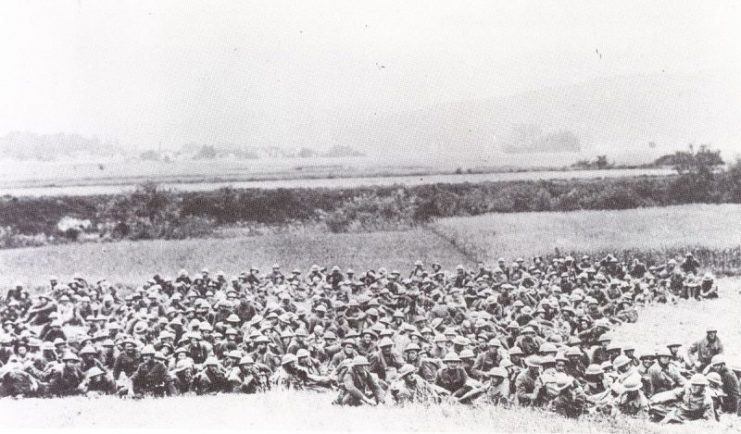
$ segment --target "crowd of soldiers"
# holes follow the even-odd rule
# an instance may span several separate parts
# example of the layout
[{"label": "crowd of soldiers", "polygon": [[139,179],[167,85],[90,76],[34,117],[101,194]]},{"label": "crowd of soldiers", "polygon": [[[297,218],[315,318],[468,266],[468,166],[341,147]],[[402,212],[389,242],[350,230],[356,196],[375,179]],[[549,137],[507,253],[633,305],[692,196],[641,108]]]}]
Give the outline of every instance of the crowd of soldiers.
[{"label": "crowd of soldiers", "polygon": [[0,300],[0,396],[17,398],[114,395],[133,398],[216,393],[254,394],[272,390],[307,390],[334,393],[334,404],[346,406],[451,402],[467,405],[533,406],[574,418],[586,414],[626,415],[666,422],[680,422],[697,419],[718,420],[722,414],[739,412],[739,383],[727,361],[716,328],[707,327],[705,337],[689,345],[673,341],[655,349],[639,348],[613,338],[612,329],[623,322],[636,322],[638,305],[718,297],[717,286],[712,275],[700,273],[700,265],[691,253],[684,258],[649,267],[636,259],[625,263],[612,256],[594,260],[589,257],[499,261],[491,268],[482,263],[470,270],[460,265],[450,274],[437,263],[416,262],[410,274],[380,269],[358,273],[335,266],[328,270],[315,265],[306,274],[297,269],[285,274],[277,264],[265,274],[255,267],[232,278],[204,269],[193,275],[182,269],[175,279],[155,275],[140,287],[126,291],[105,281],[90,282],[77,274],[68,284],[52,277],[48,286],[33,296],[19,283]]}]

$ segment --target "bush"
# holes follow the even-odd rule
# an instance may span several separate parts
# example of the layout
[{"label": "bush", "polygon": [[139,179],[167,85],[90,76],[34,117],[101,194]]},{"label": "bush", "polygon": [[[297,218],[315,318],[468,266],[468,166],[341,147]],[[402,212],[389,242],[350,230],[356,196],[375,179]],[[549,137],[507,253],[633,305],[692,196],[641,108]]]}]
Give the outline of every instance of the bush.
[{"label": "bush", "polygon": [[332,232],[349,232],[407,228],[443,217],[476,215],[492,212],[557,211],[619,209],[692,203],[741,203],[741,163],[737,162],[725,171],[717,173],[702,164],[691,170],[673,176],[572,180],[496,182],[353,188],[341,189],[279,189],[273,190],[224,188],[216,191],[180,193],[162,189],[153,184],[142,185],[130,194],[109,196],[45,198],[0,198],[0,227],[10,228],[13,235],[5,235],[4,247],[20,235],[50,237],[65,236],[72,240],[79,239],[80,234],[65,233],[56,227],[61,218],[88,220],[102,238],[130,239],[182,238],[207,235],[217,226],[234,225],[277,228],[282,227],[323,227]]},{"label": "bush", "polygon": [[98,212],[99,219],[110,222],[109,227],[113,229],[109,236],[113,238],[126,238],[135,240],[144,239],[169,239],[186,238],[192,236],[201,236],[207,234],[214,225],[209,219],[181,215],[182,206],[182,200],[180,196],[169,190],[160,189],[156,184],[143,184],[132,193],[114,197]]}]

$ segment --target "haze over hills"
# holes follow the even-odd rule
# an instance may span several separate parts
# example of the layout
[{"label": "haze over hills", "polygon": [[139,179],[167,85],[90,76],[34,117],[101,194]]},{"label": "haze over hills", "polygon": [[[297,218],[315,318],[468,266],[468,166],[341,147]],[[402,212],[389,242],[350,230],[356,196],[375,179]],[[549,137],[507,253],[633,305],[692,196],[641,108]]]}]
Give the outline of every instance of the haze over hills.
[{"label": "haze over hills", "polygon": [[[661,74],[626,76],[596,80],[576,85],[548,88],[502,97],[464,101],[430,106],[419,110],[378,116],[361,110],[346,114],[344,119],[329,119],[318,114],[316,121],[322,125],[294,125],[292,143],[276,143],[281,123],[274,123],[275,136],[266,142],[274,145],[256,146],[257,137],[246,139],[244,143],[193,143],[182,146],[180,150],[210,146],[234,154],[234,148],[249,158],[292,158],[296,156],[332,155],[345,156],[364,153],[371,157],[385,158],[391,156],[409,161],[428,161],[430,165],[453,158],[490,164],[503,160],[497,156],[511,154],[506,158],[513,166],[536,153],[568,153],[559,157],[557,162],[545,157],[543,165],[559,165],[603,153],[620,163],[646,163],[661,155],[685,148],[688,143],[706,143],[722,151],[725,159],[733,159],[741,149],[741,84],[737,74],[727,72],[692,75]],[[136,149],[75,134],[40,134],[14,132],[0,137],[0,156],[24,159],[50,159],[92,156],[138,155],[159,146]]]},{"label": "haze over hills", "polygon": [[0,158],[10,158],[20,160],[56,160],[61,158],[70,159],[90,157],[109,157],[126,155],[126,149],[117,143],[104,141],[96,137],[87,137],[74,133],[39,134],[31,132],[12,131],[0,137]]},{"label": "haze over hills", "polygon": [[[741,150],[741,84],[738,75],[729,73],[690,76],[660,74],[629,76],[597,80],[573,86],[557,87],[522,93],[506,97],[457,102],[368,120],[365,124],[356,126],[358,148],[396,154],[414,153],[446,155],[462,153],[483,155],[495,151],[513,150],[536,151],[540,142],[547,151],[549,139],[561,135],[568,138],[564,143],[587,154],[605,153],[609,155],[641,153],[656,155],[685,147],[689,143],[708,143],[724,152],[725,157],[733,157],[733,153]],[[527,129],[543,131],[541,135],[522,134],[523,126]],[[578,146],[574,146],[574,138],[578,140]]]}]

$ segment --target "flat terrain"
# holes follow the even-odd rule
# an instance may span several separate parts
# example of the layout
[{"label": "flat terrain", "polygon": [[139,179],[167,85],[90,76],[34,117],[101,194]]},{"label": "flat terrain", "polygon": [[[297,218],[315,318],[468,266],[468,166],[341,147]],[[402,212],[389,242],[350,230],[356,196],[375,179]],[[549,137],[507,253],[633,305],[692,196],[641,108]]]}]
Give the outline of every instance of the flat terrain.
[{"label": "flat terrain", "polygon": [[719,205],[687,205],[614,211],[540,212],[501,214],[489,214],[471,217],[458,217],[441,219],[434,225],[438,230],[487,261],[496,260],[499,256],[511,259],[516,256],[528,257],[552,253],[556,247],[563,252],[583,252],[616,251],[628,249],[679,249],[689,247],[699,247],[723,249],[741,246],[741,205],[733,204]]},{"label": "flat terrain", "polygon": [[[163,187],[185,191],[212,191],[223,187],[272,189],[283,188],[350,188],[364,186],[419,185],[423,184],[550,179],[595,178],[637,176],[661,176],[675,173],[669,168],[646,169],[584,170],[575,171],[548,170],[544,167],[567,167],[581,157],[577,153],[541,154],[535,159],[509,154],[492,156],[491,160],[471,159],[382,159],[367,157],[260,159],[256,160],[232,159],[197,160],[185,159],[170,162],[144,161],[133,158],[113,158],[85,161],[28,161],[0,160],[0,195],[26,196],[103,195],[124,193],[132,190],[139,184],[150,181],[160,183]],[[460,174],[454,173],[459,169],[465,172]],[[476,173],[465,173],[470,169]]]},{"label": "flat terrain", "polygon": [[[201,397],[179,397],[167,399],[125,400],[109,397],[97,399],[71,398],[49,400],[33,399],[0,401],[0,422],[3,427],[26,428],[96,428],[223,429],[246,431],[255,430],[346,432],[352,431],[373,432],[430,431],[467,432],[609,432],[613,433],[666,432],[659,426],[625,419],[588,422],[568,420],[559,416],[523,409],[474,408],[455,405],[394,407],[358,408],[344,408],[331,405],[334,394],[315,394],[288,392],[247,396],[228,395]],[[671,430],[671,432],[693,432],[689,430]]]},{"label": "flat terrain", "polygon": [[194,273],[204,267],[234,275],[254,264],[265,271],[278,261],[286,270],[298,267],[305,271],[312,265],[351,267],[361,271],[383,267],[408,271],[417,259],[427,262],[438,259],[447,270],[459,264],[472,265],[478,259],[490,262],[502,256],[511,260],[518,256],[546,255],[558,248],[562,251],[597,252],[629,249],[656,250],[696,248],[729,249],[741,246],[741,205],[687,205],[664,208],[649,208],[620,211],[582,211],[563,213],[534,213],[494,214],[472,217],[442,219],[430,229],[420,228],[407,231],[339,234],[305,233],[233,237],[224,239],[204,239],[77,244],[0,250],[0,285],[9,285],[17,279],[29,284],[45,284],[50,275],[68,279],[76,272],[95,278],[105,278],[114,283],[138,284],[155,273],[174,276],[182,267]]},{"label": "flat terrain", "polygon": [[222,270],[230,276],[249,269],[252,264],[267,272],[276,261],[287,271],[297,267],[306,272],[313,263],[323,266],[339,265],[345,269],[351,266],[360,272],[371,268],[386,267],[390,272],[394,267],[407,272],[417,258],[424,261],[440,260],[445,268],[453,268],[460,263],[467,263],[466,258],[447,241],[428,231],[420,230],[355,234],[288,234],[220,239],[199,239],[168,241],[126,241],[111,243],[72,244],[19,249],[0,250],[0,285],[7,285],[17,280],[32,284],[46,284],[50,275],[56,275],[62,279],[69,279],[76,271],[94,279],[105,278],[111,283],[140,284],[157,272],[174,277],[182,267],[194,274],[206,266],[212,272]]},{"label": "flat terrain", "polygon": [[[422,228],[409,231],[362,234],[294,234],[202,240],[130,242],[67,245],[0,251],[1,278],[43,284],[51,273],[67,279],[75,271],[94,277],[105,277],[113,282],[136,283],[155,272],[175,274],[182,266],[194,272],[203,266],[233,274],[254,264],[264,269],[277,260],[287,268],[298,266],[305,269],[313,263],[351,266],[360,269],[379,266],[407,270],[416,257],[426,261],[439,258],[448,270],[458,263],[471,263],[460,250],[463,238],[485,257],[546,254],[555,247],[585,251],[611,249],[657,249],[690,246],[703,246],[722,249],[741,245],[741,234],[736,223],[741,215],[741,206],[707,206],[702,205],[628,211],[514,214],[445,219],[432,229],[445,233],[443,237]],[[138,401],[113,399],[0,400],[0,425],[8,427],[41,428],[199,428],[360,431],[506,431],[656,433],[735,432],[741,427],[737,418],[725,417],[721,424],[693,424],[680,427],[666,427],[629,420],[584,420],[577,422],[524,409],[475,409],[451,405],[347,409],[331,406],[332,394],[269,394],[262,396],[183,397],[170,399]],[[741,330],[736,326],[741,312],[741,279],[720,279],[721,300],[648,306],[640,310],[638,323],[625,325],[615,330],[618,343],[634,342],[640,351],[650,351],[675,339],[686,345],[703,336],[707,323],[718,325],[720,338],[725,341],[730,364],[741,365]]]},{"label": "flat terrain", "polygon": [[637,353],[652,352],[658,346],[665,346],[674,340],[684,345],[679,351],[684,351],[689,344],[704,337],[706,325],[718,327],[718,335],[724,343],[726,356],[730,365],[741,369],[741,330],[738,326],[738,319],[741,314],[741,278],[725,278],[719,280],[720,300],[693,301],[681,300],[676,304],[658,304],[640,308],[638,322],[621,326],[615,331],[616,341],[621,344],[630,342],[637,346]]}]

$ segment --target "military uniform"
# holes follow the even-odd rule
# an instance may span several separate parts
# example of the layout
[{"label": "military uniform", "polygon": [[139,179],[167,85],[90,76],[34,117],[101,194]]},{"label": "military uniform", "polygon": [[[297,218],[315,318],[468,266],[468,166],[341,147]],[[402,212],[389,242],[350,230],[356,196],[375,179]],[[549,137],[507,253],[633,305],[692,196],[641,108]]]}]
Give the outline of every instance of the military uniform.
[{"label": "military uniform", "polygon": [[156,360],[152,360],[149,362],[142,362],[131,377],[132,387],[134,393],[144,395],[165,396],[167,376],[167,368],[163,363]]},{"label": "military uniform", "polygon": [[382,389],[375,378],[371,373],[361,373],[351,367],[343,377],[343,392],[339,401],[340,405],[358,406],[364,404],[364,398],[371,396],[375,398],[376,402],[382,402],[384,398]]}]

